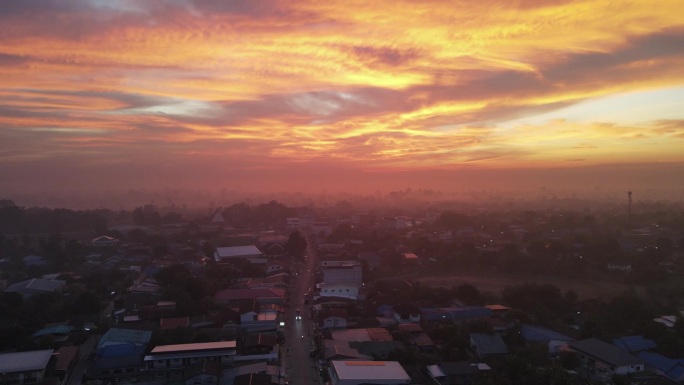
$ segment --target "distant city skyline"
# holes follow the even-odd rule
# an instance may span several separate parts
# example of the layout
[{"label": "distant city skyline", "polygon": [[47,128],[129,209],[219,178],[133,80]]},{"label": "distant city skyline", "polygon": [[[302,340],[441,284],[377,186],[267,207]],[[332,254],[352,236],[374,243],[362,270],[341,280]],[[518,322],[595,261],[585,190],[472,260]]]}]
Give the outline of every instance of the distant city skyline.
[{"label": "distant city skyline", "polygon": [[651,197],[669,196],[680,200],[684,191],[684,10],[681,0],[647,1],[488,0],[482,1],[248,1],[8,0],[0,10],[0,198],[15,199],[22,194],[85,194],[108,190],[163,189],[258,191],[264,193],[283,191],[368,193],[414,188],[460,191],[483,189],[535,191],[543,187],[571,191],[613,191],[634,191],[636,200],[650,197],[645,191],[666,191]]}]

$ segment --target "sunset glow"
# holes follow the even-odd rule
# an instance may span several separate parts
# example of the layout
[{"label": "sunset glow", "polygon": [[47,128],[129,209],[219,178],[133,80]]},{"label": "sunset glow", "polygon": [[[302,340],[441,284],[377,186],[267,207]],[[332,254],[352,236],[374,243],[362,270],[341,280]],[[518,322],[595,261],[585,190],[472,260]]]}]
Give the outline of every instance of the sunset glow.
[{"label": "sunset glow", "polygon": [[[45,188],[67,189],[67,184],[123,188],[182,187],[253,189],[297,189],[296,178],[307,188],[367,191],[394,187],[462,188],[468,185],[445,181],[444,175],[479,172],[484,181],[508,170],[536,172],[535,186],[543,184],[545,169],[587,169],[591,176],[577,183],[596,183],[601,169],[636,164],[645,178],[665,166],[663,186],[684,189],[684,4],[680,0],[646,1],[489,0],[479,1],[284,1],[276,0],[194,1],[8,0],[0,5],[0,175],[4,181],[0,193]],[[501,178],[502,186],[516,182]]]}]

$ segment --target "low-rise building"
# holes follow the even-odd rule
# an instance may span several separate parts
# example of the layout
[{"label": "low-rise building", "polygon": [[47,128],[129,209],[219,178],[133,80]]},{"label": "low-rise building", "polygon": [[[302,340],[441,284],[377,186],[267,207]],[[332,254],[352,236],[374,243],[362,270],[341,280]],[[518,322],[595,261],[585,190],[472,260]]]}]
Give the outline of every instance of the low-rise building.
[{"label": "low-rise building", "polygon": [[320,290],[320,296],[325,297],[329,296],[338,297],[342,297],[357,300],[359,296],[359,287],[354,284],[343,282],[324,283],[319,284]]},{"label": "low-rise building", "polygon": [[331,361],[329,371],[331,381],[333,385],[358,385],[365,384],[388,385],[411,384],[411,379],[399,362],[393,361]]},{"label": "low-rise building", "polygon": [[254,263],[262,262],[264,257],[261,251],[254,245],[248,246],[217,247],[214,256],[217,263],[224,263],[229,261],[232,259],[242,258]]},{"label": "low-rise building", "polygon": [[0,354],[0,384],[10,384],[14,385],[33,384],[38,384],[42,382],[44,377],[47,366],[53,353],[51,348],[46,350],[40,350]]},{"label": "low-rise building", "polygon": [[609,343],[593,338],[570,343],[569,346],[572,351],[576,352],[581,363],[582,374],[586,379],[591,380],[605,381],[610,379],[614,374],[626,375],[644,371],[645,365],[645,361]]},{"label": "low-rise building", "polygon": [[152,332],[145,330],[114,328],[110,328],[99,340],[95,350],[95,363],[87,375],[94,378],[117,378],[129,376],[135,376],[143,366],[143,359],[145,350],[151,338]]},{"label": "low-rise building", "polygon": [[8,292],[16,292],[20,294],[25,298],[27,298],[37,294],[54,293],[60,293],[66,284],[66,282],[61,280],[51,280],[39,278],[34,278],[10,285],[5,291]]},{"label": "low-rise building", "polygon": [[156,346],[144,359],[147,370],[153,373],[154,378],[158,380],[179,380],[187,377],[186,369],[191,366],[205,361],[218,362],[224,367],[232,365],[236,354],[236,341],[223,341],[221,342],[197,343]]},{"label": "low-rise building", "polygon": [[348,314],[346,309],[334,308],[324,308],[319,312],[318,319],[320,328],[326,328],[330,329],[335,328],[346,328],[348,324],[347,320]]},{"label": "low-rise building", "polygon": [[509,349],[499,334],[474,333],[470,333],[470,345],[474,350],[477,357],[481,359],[490,356],[503,355],[509,353]]}]

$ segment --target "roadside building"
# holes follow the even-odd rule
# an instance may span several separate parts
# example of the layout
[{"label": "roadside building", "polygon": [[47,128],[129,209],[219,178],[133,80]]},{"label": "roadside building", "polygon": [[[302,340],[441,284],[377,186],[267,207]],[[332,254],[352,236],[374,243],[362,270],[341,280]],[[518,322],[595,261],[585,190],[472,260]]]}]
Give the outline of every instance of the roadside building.
[{"label": "roadside building", "polygon": [[14,385],[33,384],[38,384],[42,382],[45,375],[45,372],[53,353],[51,348],[46,350],[40,350],[0,354],[0,384],[10,384]]},{"label": "roadside building", "polygon": [[605,381],[610,379],[613,374],[627,375],[644,371],[645,365],[645,361],[609,343],[593,338],[570,343],[569,346],[571,350],[577,353],[581,363],[581,373],[587,380],[594,381]]},{"label": "roadside building", "polygon": [[224,341],[220,342],[196,343],[157,346],[147,355],[144,358],[146,369],[153,374],[154,379],[159,380],[181,380],[187,378],[188,374],[187,369],[204,361],[209,361],[218,363],[224,367],[232,365],[236,354],[236,341]]},{"label": "roadside building", "polygon": [[333,385],[358,385],[365,384],[388,385],[411,384],[411,379],[399,362],[393,361],[331,361],[329,370],[331,381]]}]

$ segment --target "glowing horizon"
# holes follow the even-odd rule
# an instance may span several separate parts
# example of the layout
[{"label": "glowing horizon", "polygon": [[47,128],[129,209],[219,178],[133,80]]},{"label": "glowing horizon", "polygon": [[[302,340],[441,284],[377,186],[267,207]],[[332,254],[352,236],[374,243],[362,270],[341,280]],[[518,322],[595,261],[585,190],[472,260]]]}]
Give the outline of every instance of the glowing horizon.
[{"label": "glowing horizon", "polygon": [[[680,0],[615,2],[611,1],[519,0],[393,2],[245,0],[218,2],[192,1],[9,0],[0,9],[0,171],[9,192],[43,188],[65,179],[87,186],[183,186],[185,182],[204,187],[230,185],[265,188],[264,178],[276,186],[287,186],[291,178],[281,176],[283,169],[310,183],[326,171],[341,176],[318,187],[375,190],[374,175],[383,174],[383,184],[396,175],[395,185],[418,183],[443,186],[441,171],[480,170],[484,181],[491,170],[526,170],[577,169],[638,164],[640,170],[658,169],[667,164],[669,176],[684,170],[684,7]],[[662,181],[664,185],[682,189],[684,182]],[[405,179],[417,173],[426,174],[421,179]],[[574,182],[584,183],[579,172]]]}]

